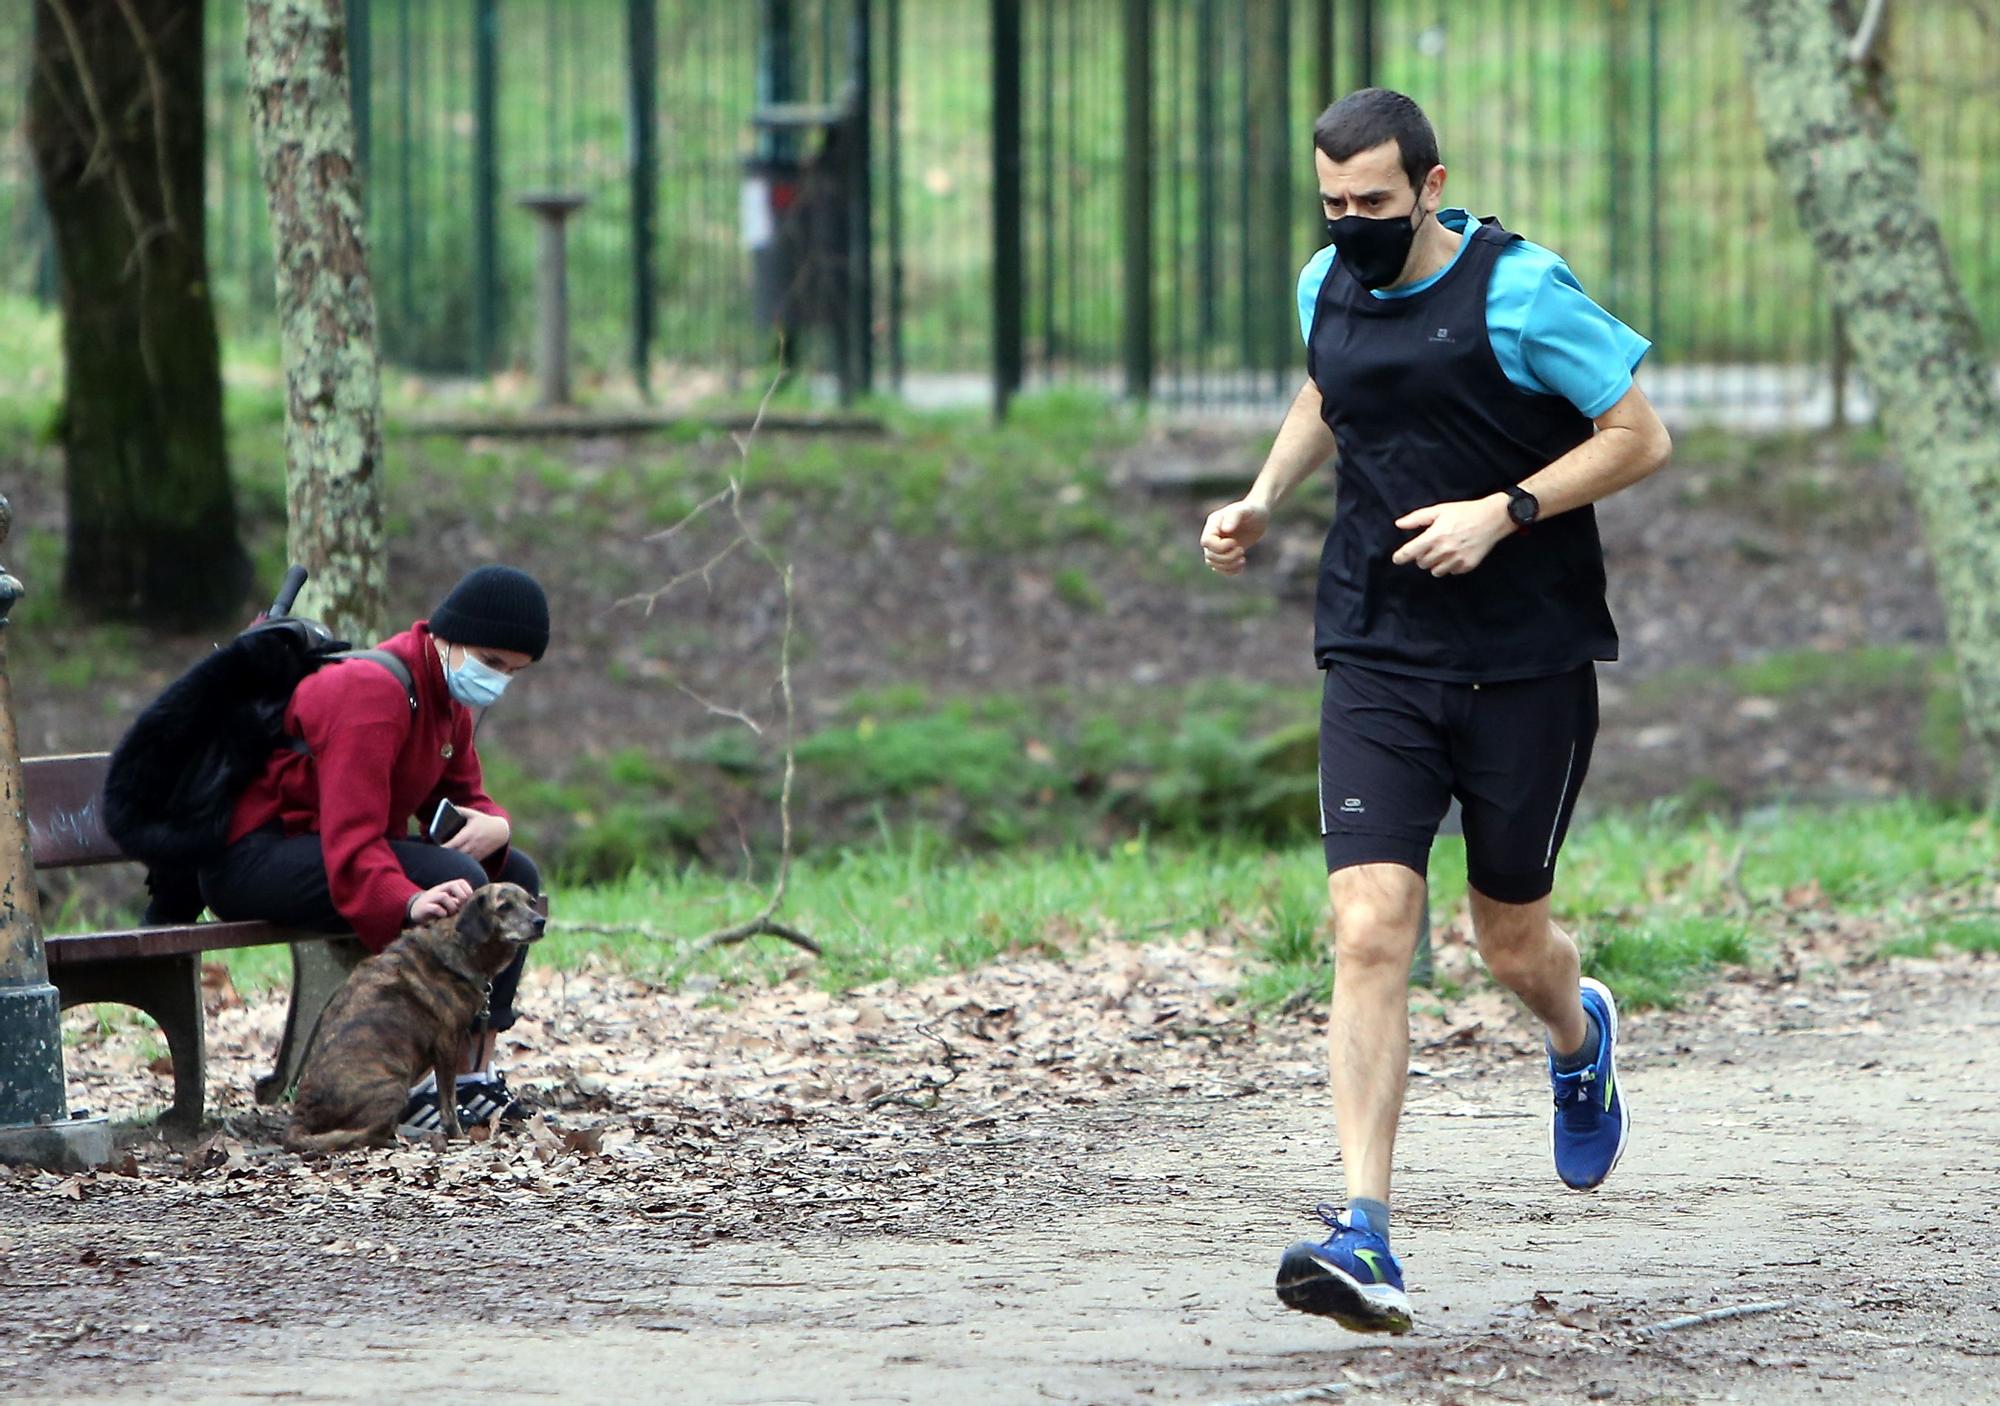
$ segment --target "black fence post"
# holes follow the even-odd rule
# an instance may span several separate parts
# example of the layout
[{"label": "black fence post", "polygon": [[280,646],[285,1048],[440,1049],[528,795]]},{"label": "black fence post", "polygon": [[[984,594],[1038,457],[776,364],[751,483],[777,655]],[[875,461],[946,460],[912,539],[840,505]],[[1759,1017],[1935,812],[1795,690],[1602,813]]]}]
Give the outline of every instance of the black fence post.
[{"label": "black fence post", "polygon": [[1335,0],[1316,0],[1314,7],[1314,70],[1316,89],[1311,102],[1315,116],[1339,96],[1334,92],[1335,74],[1335,45],[1336,29]]},{"label": "black fence post", "polygon": [[1022,384],[1025,361],[1022,120],[1022,0],[991,0],[991,31],[993,87],[993,267],[994,405],[996,417],[1004,417],[1009,403]]},{"label": "black fence post", "polygon": [[630,232],[632,288],[631,355],[632,371],[641,397],[650,400],[650,358],[655,335],[656,297],[655,277],[658,181],[658,0],[627,0],[628,94],[628,143],[630,159]]},{"label": "black fence post", "polygon": [[[756,102],[759,108],[777,107],[792,102],[795,96],[794,11],[792,0],[761,0],[758,25]],[[757,155],[767,160],[790,160],[797,155],[797,137],[791,129],[773,125],[760,131]]]},{"label": "black fence post", "polygon": [[1197,221],[1195,233],[1198,323],[1204,356],[1222,333],[1218,247],[1220,170],[1217,74],[1221,59],[1220,29],[1216,12],[1217,0],[1198,0],[1195,49],[1196,89],[1194,113],[1196,153]]},{"label": "black fence post", "polygon": [[844,387],[849,397],[872,390],[873,355],[872,144],[872,8],[870,0],[851,0],[849,47],[849,79],[853,111],[846,196],[849,306],[844,309],[847,347],[843,370]]},{"label": "black fence post", "polygon": [[1376,0],[1357,0],[1357,29],[1358,87],[1371,87],[1376,85],[1377,51],[1377,11]]},{"label": "black fence post", "polygon": [[[476,370],[490,373],[497,363],[499,336],[498,171],[497,93],[497,0],[473,0],[474,30],[474,331]],[[407,131],[402,136],[407,147]]]},{"label": "black fence post", "polygon": [[1123,162],[1124,350],[1126,394],[1141,403],[1151,397],[1154,369],[1153,308],[1153,13],[1152,0],[1124,0],[1124,158]]},{"label": "black fence post", "polygon": [[1663,334],[1663,300],[1661,282],[1663,255],[1661,219],[1663,194],[1661,162],[1661,17],[1659,0],[1648,0],[1647,30],[1648,42],[1647,118],[1648,296],[1649,322],[1644,335],[1657,342]]},{"label": "black fence post", "polygon": [[900,25],[902,0],[885,0],[884,68],[887,197],[887,332],[891,382],[900,391],[904,380],[903,303],[904,267],[903,263],[901,182]]},{"label": "black fence post", "polygon": [[1631,166],[1631,89],[1628,0],[1611,0],[1606,20],[1605,45],[1608,160],[1606,164],[1608,289],[1612,307],[1629,309],[1630,186]]},{"label": "black fence post", "polygon": [[1259,286],[1266,311],[1272,395],[1282,396],[1287,375],[1300,364],[1293,296],[1299,202],[1295,197],[1299,154],[1293,150],[1291,75],[1291,18],[1289,5],[1272,6],[1260,86],[1266,91],[1261,140],[1267,209]]},{"label": "black fence post", "polygon": [[372,151],[372,65],[371,0],[348,0],[346,9],[351,108],[354,125],[356,161],[360,176],[359,184],[365,204]]}]

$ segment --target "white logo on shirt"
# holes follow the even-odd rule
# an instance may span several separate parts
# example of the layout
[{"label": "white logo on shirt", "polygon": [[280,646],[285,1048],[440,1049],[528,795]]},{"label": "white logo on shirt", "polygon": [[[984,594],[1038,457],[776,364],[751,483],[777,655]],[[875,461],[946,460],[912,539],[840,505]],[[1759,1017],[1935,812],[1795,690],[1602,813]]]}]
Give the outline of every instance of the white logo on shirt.
[{"label": "white logo on shirt", "polygon": [[1344,800],[1341,808],[1344,813],[1360,814],[1365,812],[1365,808],[1359,798],[1349,797]]},{"label": "white logo on shirt", "polygon": [[1433,343],[1446,343],[1455,344],[1456,338],[1450,335],[1448,327],[1438,327],[1430,336],[1428,340]]}]

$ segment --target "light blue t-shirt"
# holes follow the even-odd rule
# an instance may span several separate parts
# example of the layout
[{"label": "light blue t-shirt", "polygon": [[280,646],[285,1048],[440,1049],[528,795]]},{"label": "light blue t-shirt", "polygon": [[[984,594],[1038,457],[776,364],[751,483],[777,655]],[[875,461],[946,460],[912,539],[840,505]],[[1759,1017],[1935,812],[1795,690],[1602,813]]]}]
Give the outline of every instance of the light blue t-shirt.
[{"label": "light blue t-shirt", "polygon": [[[1566,263],[1552,251],[1523,239],[1510,243],[1497,257],[1488,287],[1487,308],[1489,340],[1507,380],[1526,393],[1562,396],[1593,420],[1621,399],[1633,385],[1633,373],[1652,344],[1594,302],[1583,290]],[[1335,261],[1336,249],[1330,244],[1311,257],[1300,274],[1297,296],[1302,335],[1309,341],[1320,290]],[[1391,299],[1419,293],[1447,275],[1472,242],[1463,238],[1447,267],[1423,281],[1394,291],[1374,290],[1372,297]],[[1443,209],[1437,218],[1446,227],[1466,233],[1476,224],[1465,209]]]}]

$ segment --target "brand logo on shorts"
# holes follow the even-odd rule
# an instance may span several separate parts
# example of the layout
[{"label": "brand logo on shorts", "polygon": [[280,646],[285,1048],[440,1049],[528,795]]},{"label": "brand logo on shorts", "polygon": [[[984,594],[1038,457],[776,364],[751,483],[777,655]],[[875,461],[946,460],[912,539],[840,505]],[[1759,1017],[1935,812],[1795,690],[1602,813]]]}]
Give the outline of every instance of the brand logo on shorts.
[{"label": "brand logo on shorts", "polygon": [[1350,797],[1342,801],[1341,812],[1349,814],[1360,814],[1365,813],[1365,808],[1360,798]]}]

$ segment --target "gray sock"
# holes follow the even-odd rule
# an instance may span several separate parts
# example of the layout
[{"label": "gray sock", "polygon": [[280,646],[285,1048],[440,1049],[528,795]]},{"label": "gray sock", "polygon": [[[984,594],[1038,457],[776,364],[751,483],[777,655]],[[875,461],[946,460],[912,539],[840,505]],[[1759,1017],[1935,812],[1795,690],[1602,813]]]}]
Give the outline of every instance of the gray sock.
[{"label": "gray sock", "polygon": [[1390,1209],[1387,1203],[1379,1200],[1358,1197],[1350,1199],[1347,1208],[1349,1221],[1354,1226],[1368,1229],[1381,1236],[1387,1243],[1390,1226]]},{"label": "gray sock", "polygon": [[1549,1046],[1555,1070],[1560,1073],[1572,1073],[1582,1070],[1594,1062],[1597,1056],[1602,1034],[1600,1025],[1587,1006],[1584,1013],[1586,1024],[1585,1038],[1577,1051],[1567,1055],[1556,1052]]}]

